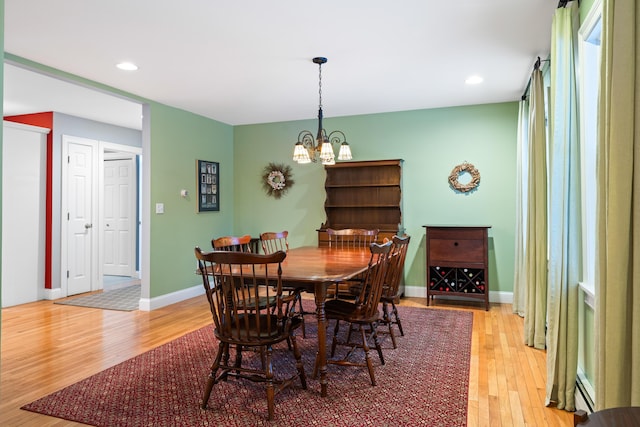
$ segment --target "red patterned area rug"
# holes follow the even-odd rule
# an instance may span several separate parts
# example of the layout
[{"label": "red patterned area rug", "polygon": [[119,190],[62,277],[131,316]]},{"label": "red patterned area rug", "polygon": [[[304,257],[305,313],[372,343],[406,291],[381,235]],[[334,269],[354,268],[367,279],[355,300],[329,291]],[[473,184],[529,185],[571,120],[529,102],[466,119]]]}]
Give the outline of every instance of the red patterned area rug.
[{"label": "red patterned area rug", "polygon": [[[383,343],[385,365],[381,365],[374,349],[373,354],[377,386],[371,386],[366,368],[329,366],[328,397],[321,398],[319,382],[311,378],[316,348],[315,339],[317,331],[313,317],[306,319],[307,339],[298,335],[308,376],[308,390],[302,390],[299,383],[277,395],[274,421],[268,423],[264,384],[234,379],[215,385],[207,411],[198,408],[216,346],[211,325],[195,331],[26,405],[22,409],[91,425],[107,427],[129,426],[226,426],[266,425],[277,426],[466,426],[472,320],[471,312],[438,309],[399,307],[405,333],[405,337],[398,337],[398,348],[394,350],[387,335]],[[285,362],[274,364],[274,372],[290,372],[295,367],[288,356]],[[254,359],[259,364],[259,355],[246,352],[245,360]]]}]

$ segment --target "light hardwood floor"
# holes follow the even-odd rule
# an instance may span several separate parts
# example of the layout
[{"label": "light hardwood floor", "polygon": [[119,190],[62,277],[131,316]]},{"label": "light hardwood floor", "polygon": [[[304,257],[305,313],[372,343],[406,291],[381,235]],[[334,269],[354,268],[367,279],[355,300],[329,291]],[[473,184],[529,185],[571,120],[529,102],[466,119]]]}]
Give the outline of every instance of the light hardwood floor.
[{"label": "light hardwood floor", "polygon": [[[206,300],[203,296],[149,312],[121,312],[59,305],[44,301],[2,309],[2,335],[0,385],[0,426],[76,426],[80,424],[36,414],[18,409],[23,405],[203,326],[211,321]],[[474,313],[468,406],[468,426],[573,426],[573,414],[544,406],[546,366],[544,352],[523,345],[523,320],[511,312],[511,304],[492,304],[489,311],[484,311],[479,302],[448,301],[436,302],[435,309],[469,310]],[[401,305],[425,307],[427,300],[420,298],[407,298]]]}]

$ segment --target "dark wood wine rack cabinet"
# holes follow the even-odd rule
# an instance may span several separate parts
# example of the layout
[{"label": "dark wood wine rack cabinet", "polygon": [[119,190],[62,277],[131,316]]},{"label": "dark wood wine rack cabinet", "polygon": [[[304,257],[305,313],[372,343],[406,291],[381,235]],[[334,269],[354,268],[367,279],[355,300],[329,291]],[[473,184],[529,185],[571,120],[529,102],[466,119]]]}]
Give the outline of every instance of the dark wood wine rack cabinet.
[{"label": "dark wood wine rack cabinet", "polygon": [[453,296],[480,299],[484,301],[486,310],[489,309],[488,237],[488,230],[491,226],[432,226],[426,225],[426,254],[427,306],[432,301],[434,296]]}]

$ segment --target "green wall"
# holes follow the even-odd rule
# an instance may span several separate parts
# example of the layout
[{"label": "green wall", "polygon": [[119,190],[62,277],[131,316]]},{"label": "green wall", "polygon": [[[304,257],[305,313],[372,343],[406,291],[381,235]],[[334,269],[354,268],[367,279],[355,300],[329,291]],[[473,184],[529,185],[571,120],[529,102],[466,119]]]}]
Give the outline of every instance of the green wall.
[{"label": "green wall", "polygon": [[[212,237],[231,233],[233,228],[234,193],[233,176],[233,127],[181,110],[151,102],[151,172],[150,189],[151,205],[150,296],[154,297],[199,284],[200,280],[194,273],[196,269],[194,247],[210,248]],[[197,213],[196,159],[220,162],[220,212]],[[155,214],[155,203],[164,203],[164,214]],[[182,189],[188,190],[188,195],[185,199],[179,194]]]},{"label": "green wall", "polygon": [[[378,114],[324,119],[327,131],[339,129],[345,132],[352,149],[354,160],[403,159],[403,220],[406,232],[413,237],[407,260],[406,281],[407,286],[425,286],[424,224],[490,225],[490,288],[494,291],[511,292],[514,271],[516,144],[518,106],[516,102]],[[318,244],[316,231],[325,220],[324,205],[324,170],[320,164],[297,165],[292,160],[293,145],[299,132],[304,129],[313,131],[317,126],[316,120],[238,126],[234,128],[235,199],[234,212],[234,233],[256,235],[264,231],[289,230],[291,246]],[[295,186],[280,200],[267,197],[262,188],[261,173],[269,162],[284,163],[292,166]],[[447,178],[453,168],[464,161],[474,164],[481,174],[481,182],[477,190],[469,194],[455,193],[449,186]]]}]

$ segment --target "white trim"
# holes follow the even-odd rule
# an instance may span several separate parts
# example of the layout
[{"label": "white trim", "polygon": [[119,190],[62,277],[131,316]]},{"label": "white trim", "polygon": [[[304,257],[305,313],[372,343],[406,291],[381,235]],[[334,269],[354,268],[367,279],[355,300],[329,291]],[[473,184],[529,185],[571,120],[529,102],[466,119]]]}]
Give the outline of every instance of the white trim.
[{"label": "white trim", "polygon": [[150,298],[151,256],[150,224],[151,216],[151,183],[151,165],[150,160],[152,152],[151,147],[151,130],[150,119],[151,111],[150,104],[143,104],[142,135],[142,147],[143,151],[142,160],[140,164],[141,188],[139,196],[141,200],[140,254],[141,292],[141,297]]},{"label": "white trim", "polygon": [[[131,217],[131,222],[130,226],[133,231],[138,229],[137,204],[140,196],[136,194],[139,189],[137,182],[139,176],[135,159],[136,155],[142,155],[142,148],[140,147],[119,144],[106,141],[99,141],[98,180],[98,191],[99,209],[97,229],[99,233],[101,243],[99,247],[98,258],[97,262],[99,282],[99,289],[103,289],[104,251],[104,211],[104,163],[105,159],[114,159],[131,160],[132,164],[132,170],[134,173],[131,177],[131,187],[136,189],[136,192],[131,194],[130,206],[132,211],[129,213]],[[136,261],[137,255],[135,250],[136,246],[137,234],[133,233],[130,244],[131,262],[132,262],[130,276],[133,277],[136,269]]]},{"label": "white trim", "polygon": [[139,310],[144,311],[150,311],[202,295],[204,294],[204,289],[202,285],[195,285],[189,288],[184,289],[152,298],[141,298],[139,302]]},{"label": "white trim", "polygon": [[[495,291],[489,291],[489,301],[492,303],[498,303],[509,304],[513,303],[513,292]],[[427,291],[426,287],[422,286],[405,286],[404,291],[404,296],[408,297],[412,297],[427,298]],[[452,294],[451,296],[447,296],[446,298],[451,298],[468,299],[461,295],[456,295]]]},{"label": "white trim", "polygon": [[584,20],[578,32],[581,40],[586,40],[587,36],[590,35],[594,28],[602,18],[602,0],[595,0],[592,5],[592,6]]},{"label": "white trim", "polygon": [[142,155],[143,151],[141,147],[119,144],[106,141],[101,141],[103,152],[107,150],[112,151],[124,152],[138,155]]},{"label": "white trim", "polygon": [[595,300],[594,287],[592,284],[588,284],[583,282],[578,282],[580,288],[584,293],[584,303],[593,309],[595,309]]},{"label": "white trim", "polygon": [[[578,41],[579,71],[577,75],[579,89],[578,94],[579,99],[581,163],[582,172],[581,187],[583,195],[595,191],[589,188],[585,175],[588,171],[585,145],[587,145],[586,137],[588,133],[585,117],[587,113],[588,101],[585,97],[588,87],[585,76],[593,73],[587,73],[591,69],[587,67],[587,59],[595,57],[594,45],[599,45],[599,40],[594,44],[594,30],[601,24],[602,16],[602,0],[595,0],[578,31]],[[597,230],[589,230],[588,223],[586,198],[582,199],[582,253],[584,259],[582,277],[584,281],[579,283],[580,288],[585,292],[585,303],[593,308],[595,289],[594,285],[595,277],[592,277],[595,272],[591,269],[595,255],[595,244]],[[599,39],[599,34],[595,34]],[[592,98],[591,102],[595,102]]]},{"label": "white trim", "polygon": [[66,297],[63,293],[61,288],[57,288],[49,289],[45,288],[44,290],[43,297],[46,300],[55,300],[60,299]]},{"label": "white trim", "polygon": [[[204,291],[202,285],[195,285],[191,287],[152,298],[141,298],[139,302],[139,309],[142,311],[150,311],[189,299],[195,297],[203,295]],[[494,291],[489,294],[491,303],[512,303],[513,297],[513,292]],[[426,288],[421,286],[405,286],[405,297],[419,297],[426,298]],[[451,295],[451,298],[465,298],[461,296]]]},{"label": "white trim", "polygon": [[30,125],[25,124],[11,121],[3,120],[3,126],[6,127],[35,132],[46,134],[50,134],[50,129],[42,127]]}]

